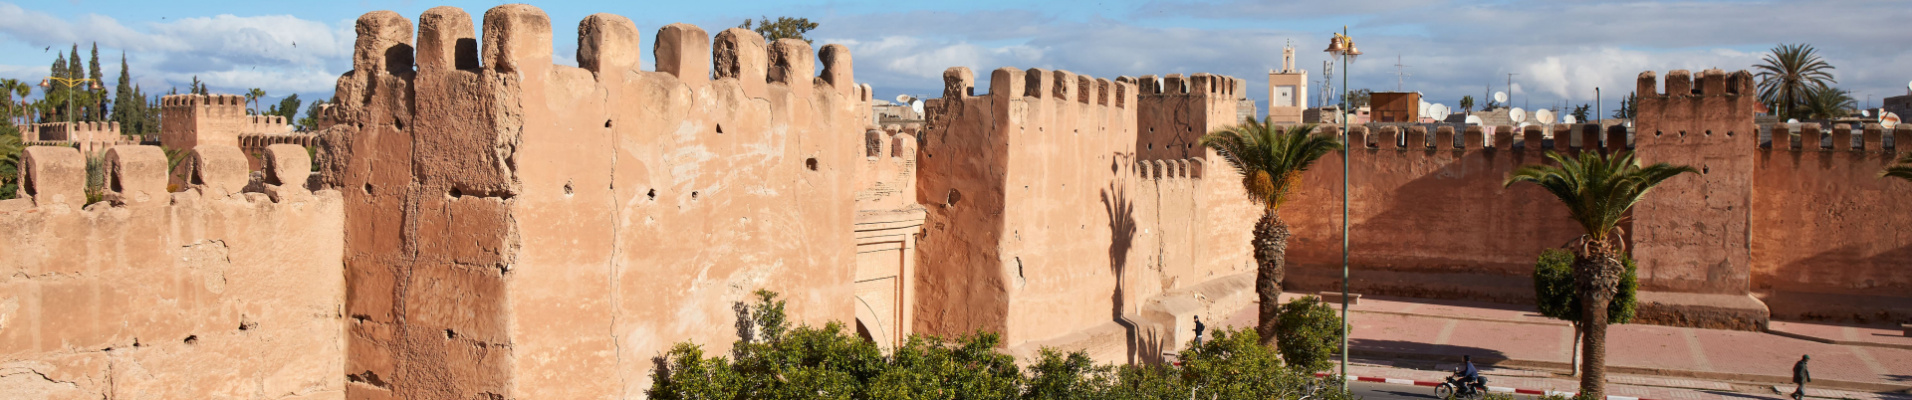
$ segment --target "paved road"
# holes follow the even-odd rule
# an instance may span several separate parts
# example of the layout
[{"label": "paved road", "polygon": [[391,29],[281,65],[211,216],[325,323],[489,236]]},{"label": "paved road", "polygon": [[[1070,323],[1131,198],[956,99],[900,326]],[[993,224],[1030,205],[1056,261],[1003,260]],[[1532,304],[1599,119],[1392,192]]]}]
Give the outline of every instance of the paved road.
[{"label": "paved road", "polygon": [[[1355,381],[1357,382],[1349,382],[1350,389],[1356,396],[1365,400],[1435,400],[1434,387]],[[1527,400],[1534,399],[1531,395],[1515,395],[1517,399]]]}]

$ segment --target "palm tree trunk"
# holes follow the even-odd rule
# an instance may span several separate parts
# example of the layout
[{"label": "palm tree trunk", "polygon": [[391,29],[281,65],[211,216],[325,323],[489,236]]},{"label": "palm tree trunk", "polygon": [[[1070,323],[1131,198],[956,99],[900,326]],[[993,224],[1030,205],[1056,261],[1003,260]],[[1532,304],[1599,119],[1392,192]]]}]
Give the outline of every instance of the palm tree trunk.
[{"label": "palm tree trunk", "polygon": [[1260,301],[1259,307],[1257,332],[1263,346],[1273,346],[1275,342],[1276,325],[1280,306],[1281,285],[1287,240],[1292,235],[1286,224],[1277,215],[1274,210],[1268,209],[1256,224],[1252,244],[1257,265],[1256,282],[1256,292]]},{"label": "palm tree trunk", "polygon": [[1590,255],[1579,257],[1575,264],[1576,284],[1583,308],[1580,325],[1584,336],[1582,351],[1583,362],[1580,393],[1580,398],[1604,399],[1605,366],[1604,361],[1609,304],[1616,294],[1620,277],[1624,271],[1623,264],[1606,249],[1596,248],[1589,251]]}]

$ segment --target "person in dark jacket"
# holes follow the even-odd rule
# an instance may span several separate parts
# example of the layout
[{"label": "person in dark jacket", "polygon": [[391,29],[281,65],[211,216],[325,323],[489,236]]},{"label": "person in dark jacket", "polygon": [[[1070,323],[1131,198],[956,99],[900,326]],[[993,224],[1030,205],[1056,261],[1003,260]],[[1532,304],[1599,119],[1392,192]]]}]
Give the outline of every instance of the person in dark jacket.
[{"label": "person in dark jacket", "polygon": [[1793,368],[1793,381],[1796,385],[1796,390],[1792,393],[1792,397],[1796,400],[1801,400],[1805,397],[1804,388],[1804,384],[1810,382],[1811,380],[1808,368],[1809,355],[1803,355],[1801,360],[1798,361]]},{"label": "person in dark jacket", "polygon": [[1198,347],[1202,344],[1204,331],[1205,331],[1205,325],[1200,321],[1199,316],[1194,316],[1194,326],[1195,340],[1194,344]]}]

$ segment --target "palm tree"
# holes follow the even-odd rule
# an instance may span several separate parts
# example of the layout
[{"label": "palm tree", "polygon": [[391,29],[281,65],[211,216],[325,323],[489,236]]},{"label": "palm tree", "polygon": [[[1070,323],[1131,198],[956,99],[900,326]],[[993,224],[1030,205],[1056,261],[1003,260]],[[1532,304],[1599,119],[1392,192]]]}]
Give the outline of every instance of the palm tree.
[{"label": "palm tree", "polygon": [[1803,112],[1808,119],[1831,119],[1844,117],[1850,114],[1850,110],[1857,108],[1855,100],[1845,90],[1832,87],[1809,88],[1806,101],[1798,112]]},{"label": "palm tree", "polygon": [[1881,172],[1881,177],[1890,177],[1902,179],[1912,183],[1912,153],[1907,153],[1893,165],[1889,166]]},{"label": "palm tree", "polygon": [[1758,95],[1760,100],[1772,106],[1776,115],[1783,119],[1792,116],[1797,106],[1807,102],[1809,91],[1814,88],[1823,88],[1836,81],[1830,73],[1835,68],[1819,57],[1812,46],[1804,44],[1781,44],[1771,50],[1760,63],[1754,66],[1759,72]]},{"label": "palm tree", "polygon": [[1343,147],[1337,138],[1326,134],[1312,134],[1314,125],[1295,126],[1284,129],[1249,119],[1245,124],[1228,127],[1209,133],[1200,139],[1201,145],[1215,150],[1218,155],[1242,174],[1242,184],[1251,202],[1262,207],[1262,215],[1255,226],[1251,243],[1257,265],[1256,290],[1260,300],[1257,328],[1263,345],[1272,345],[1280,306],[1279,298],[1287,240],[1291,234],[1286,224],[1277,214],[1278,209],[1297,191],[1304,171],[1326,154]]},{"label": "palm tree", "polygon": [[1601,155],[1597,152],[1582,152],[1578,159],[1551,152],[1545,156],[1560,166],[1528,165],[1513,171],[1503,185],[1509,186],[1521,182],[1532,182],[1550,192],[1569,208],[1570,218],[1579,223],[1586,233],[1575,242],[1573,270],[1575,287],[1582,308],[1580,326],[1583,342],[1583,371],[1580,394],[1586,398],[1604,399],[1604,352],[1609,304],[1615,296],[1625,268],[1621,258],[1625,245],[1617,227],[1631,208],[1653,187],[1677,175],[1698,171],[1691,167],[1659,163],[1642,168],[1631,153],[1622,151],[1610,156]]},{"label": "palm tree", "polygon": [[266,92],[259,88],[251,88],[245,93],[246,101],[253,104],[251,115],[259,115],[258,103],[266,94]]},{"label": "palm tree", "polygon": [[21,102],[23,100],[31,94],[32,86],[25,82],[15,79],[0,79],[0,101],[5,101],[6,118],[10,122],[16,117],[24,114]]},{"label": "palm tree", "polygon": [[1464,113],[1471,113],[1475,104],[1474,98],[1470,95],[1466,95],[1460,100],[1458,104],[1464,111]]}]

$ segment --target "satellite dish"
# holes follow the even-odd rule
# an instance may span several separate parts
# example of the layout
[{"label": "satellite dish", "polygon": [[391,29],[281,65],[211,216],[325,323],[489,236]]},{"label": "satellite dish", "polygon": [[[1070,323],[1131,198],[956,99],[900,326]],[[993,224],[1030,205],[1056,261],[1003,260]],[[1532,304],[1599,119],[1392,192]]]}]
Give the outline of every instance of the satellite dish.
[{"label": "satellite dish", "polygon": [[1790,119],[1785,123],[1791,124],[1795,124],[1793,125],[1799,124],[1799,120],[1795,118],[1791,119]]},{"label": "satellite dish", "polygon": [[1908,83],[1907,87],[1909,92],[1912,92],[1912,82],[1908,82]]},{"label": "satellite dish", "polygon": [[1506,93],[1496,91],[1493,96],[1494,101],[1498,103],[1506,103],[1508,97]]},{"label": "satellite dish", "polygon": [[1465,119],[1465,124],[1476,125],[1480,125],[1484,123],[1480,117],[1476,115],[1467,115]]},{"label": "satellite dish", "polygon": [[1567,115],[1562,117],[1563,119],[1563,123],[1568,124],[1574,124],[1578,122],[1575,116],[1571,115]]},{"label": "satellite dish", "polygon": [[1512,121],[1517,123],[1525,121],[1526,117],[1526,112],[1520,108],[1516,107],[1509,110],[1509,119]]},{"label": "satellite dish", "polygon": [[1860,115],[1863,117],[1871,117],[1870,112],[1870,110],[1860,110]]},{"label": "satellite dish", "polygon": [[895,101],[899,104],[910,104],[915,98],[906,94],[900,94],[895,97]]},{"label": "satellite dish", "polygon": [[919,116],[923,115],[925,111],[924,102],[919,99],[910,99],[912,100],[908,103],[911,109]]},{"label": "satellite dish", "polygon": [[1534,118],[1536,123],[1543,124],[1552,124],[1555,116],[1551,110],[1544,109],[1540,109],[1534,112]]},{"label": "satellite dish", "polygon": [[1431,106],[1431,116],[1436,119],[1444,119],[1452,112],[1449,108],[1443,104],[1436,103]]},{"label": "satellite dish", "polygon": [[1895,113],[1889,112],[1882,112],[1880,118],[1880,125],[1886,129],[1894,129],[1901,121],[1900,117]]}]

